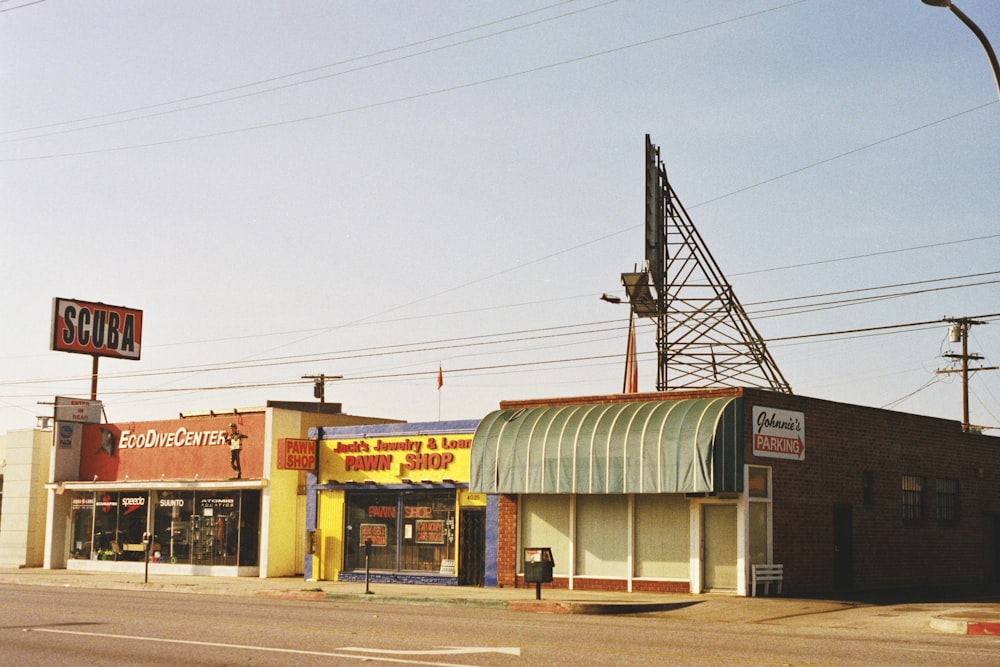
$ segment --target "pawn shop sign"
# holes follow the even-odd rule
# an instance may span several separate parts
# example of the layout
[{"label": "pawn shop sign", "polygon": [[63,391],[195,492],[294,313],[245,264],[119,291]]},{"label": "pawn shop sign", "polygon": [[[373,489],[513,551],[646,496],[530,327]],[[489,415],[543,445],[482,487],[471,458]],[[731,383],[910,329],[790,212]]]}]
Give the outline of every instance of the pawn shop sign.
[{"label": "pawn shop sign", "polygon": [[311,471],[316,470],[316,442],[310,439],[280,438],[278,442],[276,466],[280,470],[302,470]]}]

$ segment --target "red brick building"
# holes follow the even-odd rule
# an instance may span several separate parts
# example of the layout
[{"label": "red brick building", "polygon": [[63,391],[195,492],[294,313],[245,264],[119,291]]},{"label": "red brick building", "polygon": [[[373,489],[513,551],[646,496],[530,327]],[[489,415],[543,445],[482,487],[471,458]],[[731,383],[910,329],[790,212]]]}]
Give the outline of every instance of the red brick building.
[{"label": "red brick building", "polygon": [[959,422],[746,388],[504,402],[479,423],[473,441],[470,491],[495,494],[496,545],[495,570],[485,577],[499,585],[523,585],[523,550],[530,547],[551,547],[555,563],[553,585],[578,589],[699,592],[717,590],[749,594],[752,564],[779,563],[784,566],[783,593],[800,594],[959,586],[996,586],[1000,580],[1000,440],[980,434],[963,432]]}]

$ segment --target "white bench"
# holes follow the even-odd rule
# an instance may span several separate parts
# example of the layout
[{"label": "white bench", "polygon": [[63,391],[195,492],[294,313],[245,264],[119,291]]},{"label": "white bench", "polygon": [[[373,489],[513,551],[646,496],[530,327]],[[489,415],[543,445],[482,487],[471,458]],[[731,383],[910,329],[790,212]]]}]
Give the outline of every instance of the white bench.
[{"label": "white bench", "polygon": [[765,595],[769,594],[770,586],[771,582],[776,582],[777,586],[776,590],[778,595],[782,593],[783,568],[783,564],[753,564],[751,567],[751,597],[755,596],[758,584],[763,584],[765,588]]}]

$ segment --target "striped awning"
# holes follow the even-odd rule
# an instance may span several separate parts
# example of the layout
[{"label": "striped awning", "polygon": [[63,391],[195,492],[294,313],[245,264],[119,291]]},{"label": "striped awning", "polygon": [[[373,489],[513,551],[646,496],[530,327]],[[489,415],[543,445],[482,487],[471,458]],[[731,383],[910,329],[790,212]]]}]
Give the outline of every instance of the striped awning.
[{"label": "striped awning", "polygon": [[481,421],[473,437],[470,491],[482,493],[567,493],[590,494],[619,493],[686,493],[742,490],[741,399],[730,397],[712,398],[551,406],[495,410]]}]

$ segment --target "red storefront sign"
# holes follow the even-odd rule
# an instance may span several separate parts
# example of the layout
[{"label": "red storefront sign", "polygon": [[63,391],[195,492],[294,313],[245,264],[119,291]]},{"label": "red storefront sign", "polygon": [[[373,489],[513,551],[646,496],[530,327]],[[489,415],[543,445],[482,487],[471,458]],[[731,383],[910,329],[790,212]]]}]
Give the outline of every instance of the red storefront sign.
[{"label": "red storefront sign", "polygon": [[277,470],[304,470],[311,471],[316,469],[316,442],[310,439],[282,438],[278,440],[276,463]]}]

